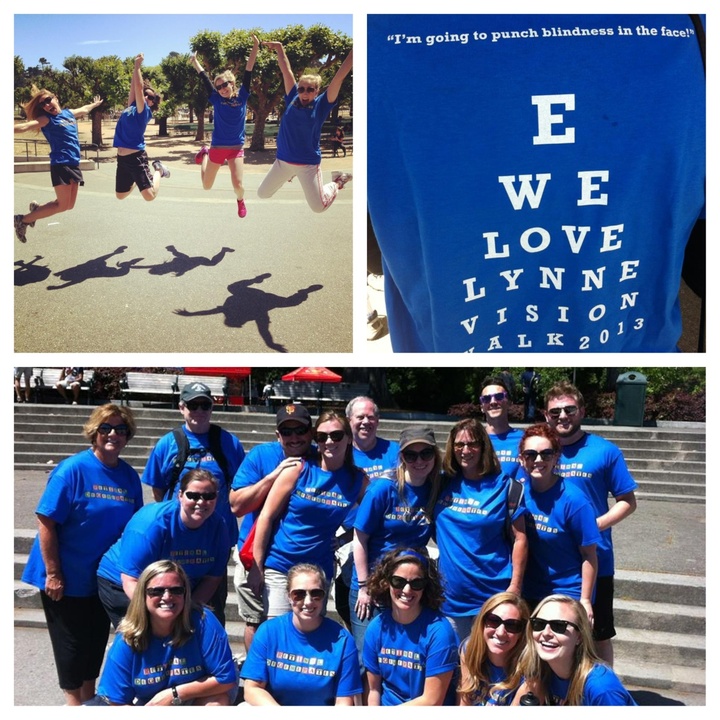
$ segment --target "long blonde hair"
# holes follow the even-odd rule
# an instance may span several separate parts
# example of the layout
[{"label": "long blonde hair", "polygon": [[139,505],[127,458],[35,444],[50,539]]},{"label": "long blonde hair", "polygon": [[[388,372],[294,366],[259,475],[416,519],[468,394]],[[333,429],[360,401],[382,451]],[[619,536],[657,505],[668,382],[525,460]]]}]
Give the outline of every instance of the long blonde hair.
[{"label": "long blonde hair", "polygon": [[31,97],[29,101],[21,105],[25,113],[26,117],[30,120],[35,120],[46,115],[41,102],[51,97],[56,97],[55,93],[47,89],[39,89],[34,83],[31,87]]},{"label": "long blonde hair", "polygon": [[484,704],[491,695],[497,696],[518,687],[521,679],[515,672],[518,660],[526,643],[526,634],[522,635],[508,656],[507,680],[492,686],[486,668],[488,657],[487,644],[484,635],[485,618],[501,605],[510,604],[516,607],[520,614],[520,619],[527,625],[530,613],[527,603],[514,592],[501,592],[490,597],[483,605],[474,622],[469,636],[462,650],[462,661],[468,674],[458,689],[458,694],[472,704]]},{"label": "long blonde hair", "polygon": [[[581,642],[576,646],[567,698],[565,705],[581,706],[583,702],[583,693],[586,680],[594,666],[603,662],[595,652],[591,626],[585,610],[577,600],[566,595],[556,594],[544,598],[533,611],[531,618],[537,617],[544,606],[552,601],[570,606],[575,617],[573,621],[579,628],[578,632]],[[526,645],[518,663],[518,674],[537,685],[539,694],[546,702],[549,695],[552,671],[549,665],[539,657],[530,624],[528,624]]]}]

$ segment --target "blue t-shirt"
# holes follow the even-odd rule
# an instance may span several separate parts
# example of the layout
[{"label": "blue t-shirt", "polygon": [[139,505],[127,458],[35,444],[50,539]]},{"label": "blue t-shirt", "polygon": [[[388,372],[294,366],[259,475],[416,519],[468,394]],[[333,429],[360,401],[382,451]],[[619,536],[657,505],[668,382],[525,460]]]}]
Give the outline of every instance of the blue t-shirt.
[{"label": "blue t-shirt", "polygon": [[50,122],[41,129],[50,146],[50,162],[54,165],[60,164],[79,165],[81,158],[81,152],[78,135],[77,121],[73,113],[66,108],[56,115],[45,114]]},{"label": "blue t-shirt", "polygon": [[[511,548],[505,534],[505,526],[508,510],[507,498],[510,479],[502,473],[471,482],[459,475],[448,480],[434,507],[435,537],[439,552],[439,569],[444,579],[446,599],[442,611],[451,616],[474,615],[491,595],[506,590],[512,577]],[[513,520],[523,514],[525,505],[521,502],[513,515]]]},{"label": "blue t-shirt", "polygon": [[131,149],[140,151],[145,149],[145,141],[144,134],[147,126],[152,116],[152,111],[146,103],[142,112],[138,111],[136,102],[134,102],[123,111],[117,121],[113,143],[114,147]]},{"label": "blue t-shirt", "polygon": [[301,632],[292,624],[293,612],[266,621],[258,628],[241,671],[241,677],[266,684],[266,689],[280,705],[334,705],[337,697],[350,697],[362,692],[357,650],[352,637],[348,631],[333,620],[324,618],[318,630],[308,633]]},{"label": "blue t-shirt", "polygon": [[582,558],[579,548],[597,544],[600,540],[595,514],[587,496],[581,491],[559,478],[551,488],[544,492],[535,492],[530,481],[525,483],[525,502],[526,508],[525,521],[529,550],[528,562],[524,578],[523,596],[537,601],[553,593],[563,593],[580,600],[582,580],[581,572]]},{"label": "blue t-shirt", "polygon": [[226,99],[215,91],[210,95],[209,99],[213,107],[214,115],[214,127],[211,142],[211,147],[243,147],[245,142],[246,128],[246,117],[247,101],[249,97],[249,92],[244,86],[240,86],[236,97]]},{"label": "blue t-shirt", "polygon": [[[486,659],[484,663],[484,668],[485,674],[488,679],[488,693],[484,700],[480,699],[478,694],[470,703],[475,706],[510,706],[517,692],[517,688],[513,690],[493,693],[493,686],[497,685],[503,682],[508,678],[505,669],[494,665]],[[461,644],[459,651],[461,658],[467,649],[468,637]]]},{"label": "blue t-shirt", "polygon": [[191,623],[194,631],[186,643],[177,648],[167,641],[171,638],[151,637],[148,649],[141,653],[133,650],[120,634],[116,635],[108,653],[98,687],[97,694],[107,698],[114,704],[130,705],[136,701],[143,706],[159,692],[172,686],[178,686],[213,676],[220,684],[237,683],[237,668],[232,656],[227,634],[221,624],[208,609],[191,611]]},{"label": "blue t-shirt", "polygon": [[[383,260],[386,307],[394,352],[675,352],[682,328],[678,295],[685,245],[705,205],[705,75],[697,38],[688,15],[440,15],[416,14],[367,16],[367,76],[374,79],[368,113],[368,208]],[[442,67],[442,81],[417,88],[435,76]]]},{"label": "blue t-shirt", "polygon": [[286,574],[292,566],[300,562],[311,562],[320,565],[328,578],[334,577],[334,562],[333,539],[337,530],[345,521],[348,514],[359,498],[363,483],[360,473],[350,471],[344,467],[332,472],[328,472],[309,462],[305,462],[295,486],[289,498],[286,509],[277,522],[267,552],[264,566]]},{"label": "blue t-shirt", "polygon": [[[597,518],[609,511],[608,495],[615,497],[634,491],[638,486],[629,471],[622,453],[618,447],[602,437],[586,433],[579,441],[571,445],[563,446],[557,469],[569,484],[574,484],[589,496]],[[612,529],[608,528],[600,533],[600,540],[597,547],[599,576],[609,576],[614,574],[614,557],[612,541]]]},{"label": "blue t-shirt", "polygon": [[[218,497],[216,511],[225,521],[227,527],[229,540],[229,550],[237,543],[238,533],[238,524],[229,503],[229,492],[230,484],[245,456],[242,444],[234,435],[224,430],[220,433],[220,442],[227,462],[229,477],[225,477],[217,461],[213,456],[210,447],[209,433],[200,434],[192,433],[184,424],[182,428],[188,439],[190,448],[187,459],[173,494],[177,498],[181,479],[189,470],[199,468],[210,472],[219,480]],[[165,499],[169,499],[168,494],[170,480],[178,449],[172,432],[160,438],[151,452],[142,475],[142,482],[154,488],[159,488],[165,490]]]},{"label": "blue t-shirt", "polygon": [[426,678],[440,675],[458,667],[458,638],[448,620],[440,613],[424,607],[417,619],[406,626],[395,621],[389,609],[382,612],[370,622],[367,629],[363,651],[363,663],[367,671],[381,677],[382,687],[381,702],[382,706],[399,705],[422,695]]},{"label": "blue t-shirt", "polygon": [[396,470],[399,463],[399,445],[396,441],[392,441],[378,437],[375,445],[370,451],[363,451],[353,446],[353,457],[356,466],[362,468],[367,475],[370,481],[374,481],[377,477],[384,477],[395,478],[396,474]]},{"label": "blue t-shirt", "polygon": [[[143,505],[142,488],[138,474],[129,464],[122,460],[113,468],[106,466],[88,449],[61,462],[51,474],[35,512],[57,522],[60,562],[65,584],[64,594],[73,597],[86,597],[94,595],[97,590],[96,572],[102,555],[120,536],[128,522]],[[36,536],[22,577],[22,581],[45,590],[46,570],[40,550],[39,541]]]},{"label": "blue t-shirt", "polygon": [[[582,706],[633,706],[637,704],[612,669],[603,664],[596,664],[587,676],[583,691]],[[548,704],[557,705],[564,705],[570,685],[570,679],[565,680],[552,673],[550,685],[550,696]]]},{"label": "blue t-shirt", "polygon": [[132,518],[119,539],[103,556],[98,569],[98,575],[121,586],[121,573],[137,579],[144,569],[155,560],[168,559],[181,565],[195,587],[204,576],[221,576],[227,572],[227,531],[224,523],[215,510],[198,529],[190,529],[181,521],[179,501],[171,500],[146,506]]},{"label": "blue t-shirt", "polygon": [[519,443],[524,431],[516,428],[512,428],[505,433],[499,434],[489,434],[489,438],[501,465],[502,472],[513,477],[517,477],[520,468],[519,451]]},{"label": "blue t-shirt", "polygon": [[[380,477],[369,485],[355,515],[354,528],[367,534],[368,571],[370,571],[377,560],[387,552],[402,547],[425,547],[431,538],[431,520],[426,514],[424,510],[430,497],[431,489],[430,481],[416,488],[406,483],[404,489],[404,501],[400,497],[398,484],[394,481]],[[351,585],[352,589],[359,589],[355,566],[353,566]]]},{"label": "blue t-shirt", "polygon": [[331,103],[327,100],[326,91],[305,107],[301,105],[296,85],[290,93],[285,96],[285,110],[282,117],[277,138],[277,159],[293,164],[318,165],[321,161],[320,138],[323,124],[336,103]]}]

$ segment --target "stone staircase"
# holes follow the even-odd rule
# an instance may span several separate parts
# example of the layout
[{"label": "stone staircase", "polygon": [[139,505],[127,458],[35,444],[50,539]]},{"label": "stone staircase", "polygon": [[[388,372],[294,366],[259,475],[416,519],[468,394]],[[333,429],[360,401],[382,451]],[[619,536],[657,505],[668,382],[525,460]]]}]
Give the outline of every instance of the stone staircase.
[{"label": "stone staircase", "polygon": [[[676,574],[623,569],[619,552],[615,583],[616,609],[615,668],[642,704],[705,705],[705,574]],[[669,519],[673,514],[671,503],[693,504],[704,521],[705,485],[705,427],[630,428],[588,425],[587,429],[616,443],[623,451],[631,471],[640,486],[637,493],[639,501],[662,501]],[[15,406],[15,470],[51,470],[60,460],[87,447],[80,428],[88,416],[88,407],[28,405]],[[46,626],[37,591],[19,581],[36,530],[16,528],[14,537],[15,599],[15,626],[42,627]],[[140,472],[155,441],[182,420],[176,409],[134,408],[139,430],[122,455]],[[274,439],[274,414],[214,411],[214,420],[239,437],[247,451],[256,444]],[[238,617],[234,594],[231,590],[227,607],[227,628],[234,652],[243,655],[243,625]],[[383,416],[380,435],[393,439],[411,422],[406,419],[398,420]],[[426,422],[434,427],[439,443],[444,443],[453,422],[434,419]],[[231,589],[234,568],[228,568]],[[638,522],[642,521],[641,511],[637,513]]]}]

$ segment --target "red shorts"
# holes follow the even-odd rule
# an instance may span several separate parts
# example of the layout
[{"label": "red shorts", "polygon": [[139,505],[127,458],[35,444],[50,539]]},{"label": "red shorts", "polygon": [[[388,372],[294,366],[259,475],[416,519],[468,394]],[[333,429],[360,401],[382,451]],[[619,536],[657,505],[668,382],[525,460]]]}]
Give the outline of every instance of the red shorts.
[{"label": "red shorts", "polygon": [[223,165],[225,161],[237,158],[244,158],[244,148],[218,148],[210,147],[209,152],[209,160],[216,164]]}]

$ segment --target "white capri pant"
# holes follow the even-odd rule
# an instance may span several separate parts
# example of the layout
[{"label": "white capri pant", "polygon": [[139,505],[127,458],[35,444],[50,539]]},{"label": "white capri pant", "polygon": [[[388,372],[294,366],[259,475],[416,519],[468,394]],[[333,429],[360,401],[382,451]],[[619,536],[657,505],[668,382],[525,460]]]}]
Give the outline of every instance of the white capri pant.
[{"label": "white capri pant", "polygon": [[271,197],[287,182],[297,176],[300,182],[310,208],[318,214],[328,209],[335,199],[338,191],[338,185],[333,181],[323,185],[322,172],[319,165],[308,165],[294,164],[276,159],[274,163],[261,183],[257,192],[260,199],[267,199]]}]

